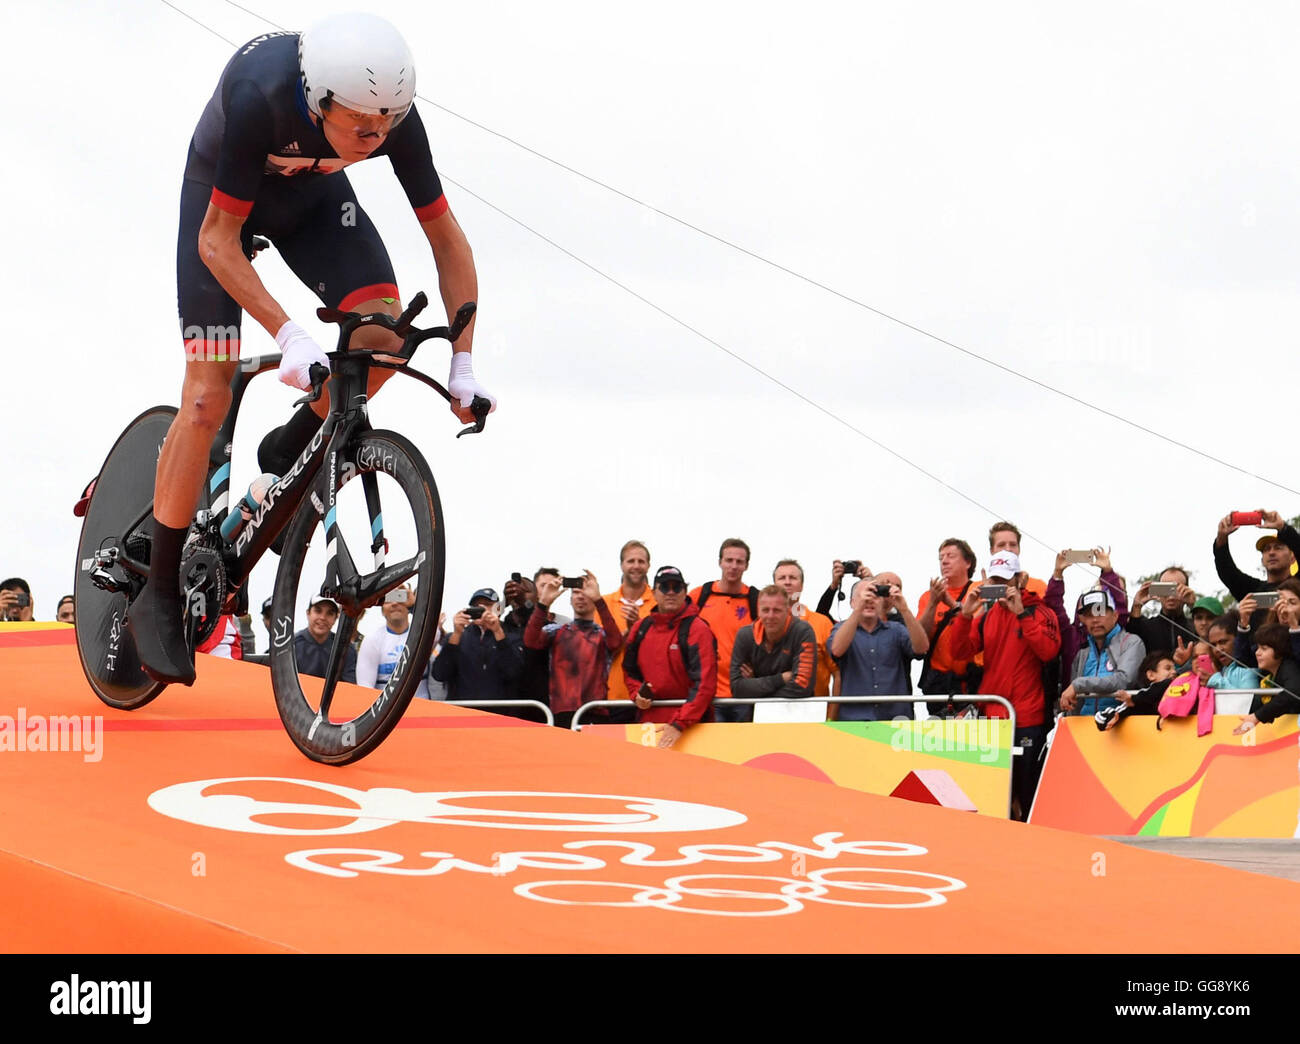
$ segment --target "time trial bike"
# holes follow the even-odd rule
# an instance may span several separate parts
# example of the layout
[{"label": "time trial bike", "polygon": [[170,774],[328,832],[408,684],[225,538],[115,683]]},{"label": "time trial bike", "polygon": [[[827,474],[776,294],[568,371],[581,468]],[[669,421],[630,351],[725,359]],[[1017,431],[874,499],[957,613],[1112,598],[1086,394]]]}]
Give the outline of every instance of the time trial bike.
[{"label": "time trial bike", "polygon": [[[230,498],[231,447],[239,408],[251,379],[280,365],[279,352],[247,360],[232,377],[232,405],[212,445],[204,490],[183,551],[179,577],[191,650],[211,637],[222,615],[232,613],[257,561],[283,536],[272,597],[270,671],[277,711],[292,741],[312,761],[338,765],[357,761],[374,750],[394,728],[418,688],[437,637],[444,578],[445,534],[441,507],[432,471],[419,450],[402,434],[369,426],[366,381],[372,368],[391,369],[426,384],[450,401],[446,388],[408,365],[418,345],[434,337],[454,342],[474,316],[475,304],[462,305],[450,325],[417,330],[411,323],[429,302],[420,292],[400,317],[318,309],[320,320],[340,325],[337,350],[329,354],[330,366],[311,366],[312,391],[297,404],[317,401],[328,378],[330,413],[286,474],[271,484],[232,540],[222,537],[222,522],[241,507]],[[84,673],[99,698],[112,707],[130,710],[149,704],[166,686],[145,674],[126,626],[133,603],[148,579],[155,468],[176,408],[159,405],[137,416],[117,439],[78,508],[84,511],[75,585],[77,647]],[[361,615],[408,581],[418,592],[405,646],[385,687],[360,698],[352,690],[336,704],[339,685]],[[308,605],[302,596],[332,598],[341,609],[323,680],[302,678],[295,651],[295,608]],[[401,349],[351,349],[353,332],[377,324],[402,338]],[[483,431],[491,403],[477,396],[470,406],[476,422],[456,436]]]}]

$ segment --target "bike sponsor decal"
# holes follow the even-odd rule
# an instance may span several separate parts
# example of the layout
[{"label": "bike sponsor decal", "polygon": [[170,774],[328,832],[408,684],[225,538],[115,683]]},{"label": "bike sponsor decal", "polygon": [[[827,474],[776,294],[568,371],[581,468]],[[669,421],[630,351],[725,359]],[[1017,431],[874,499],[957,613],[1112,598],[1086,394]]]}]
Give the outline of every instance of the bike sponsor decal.
[{"label": "bike sponsor decal", "polygon": [[301,473],[325,439],[323,425],[316,433],[311,442],[299,457],[290,471],[268,489],[258,510],[237,535],[234,547],[236,554],[242,553],[251,541],[252,537],[283,494]]},{"label": "bike sponsor decal", "polygon": [[364,471],[383,471],[391,475],[396,475],[394,454],[374,445],[365,444],[359,447],[356,454],[356,461],[358,469]]},{"label": "bike sponsor decal", "polygon": [[[651,843],[611,835],[707,833],[745,825],[745,814],[717,806],[651,797],[564,792],[498,791],[416,792],[391,788],[364,790],[333,783],[278,777],[234,777],[181,783],[153,792],[147,802],[162,815],[202,826],[246,833],[295,837],[365,833],[400,825],[559,832],[580,836],[550,847],[493,852],[488,860],[433,849],[410,854],[374,848],[326,847],[287,852],[282,858],[297,869],[337,879],[354,879],[366,874],[432,879],[455,873],[502,878],[516,897],[552,905],[618,907],[724,917],[781,917],[820,906],[901,910],[940,906],[967,885],[957,877],[906,866],[860,865],[929,855],[925,847],[905,842],[845,839],[841,831],[818,832],[808,844],[774,840],[740,843],[733,833],[726,842],[708,840],[658,849]],[[268,785],[284,784],[285,800],[266,800]],[[656,879],[643,881],[620,879],[648,873]],[[676,873],[683,867],[700,867],[700,872]]]},{"label": "bike sponsor decal", "polygon": [[109,643],[106,655],[105,667],[109,673],[115,670],[116,661],[120,648],[120,644],[123,632],[122,619],[121,614],[114,612],[109,633]]},{"label": "bike sponsor decal", "polygon": [[292,625],[291,617],[285,616],[279,618],[276,622],[276,629],[273,635],[272,640],[275,647],[282,648],[292,640],[293,634],[291,629]]}]

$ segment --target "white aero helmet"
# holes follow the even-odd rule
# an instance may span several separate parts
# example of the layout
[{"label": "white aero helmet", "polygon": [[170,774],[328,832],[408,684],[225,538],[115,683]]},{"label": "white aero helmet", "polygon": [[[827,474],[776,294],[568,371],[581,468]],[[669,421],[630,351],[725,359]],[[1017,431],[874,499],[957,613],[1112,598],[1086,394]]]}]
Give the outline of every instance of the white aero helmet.
[{"label": "white aero helmet", "polygon": [[351,109],[367,114],[392,116],[394,126],[406,115],[414,99],[416,86],[414,62],[409,48],[396,28],[380,17],[365,13],[343,13],[324,18],[300,34],[299,65],[306,102],[312,113],[322,117],[321,104],[331,98]]}]

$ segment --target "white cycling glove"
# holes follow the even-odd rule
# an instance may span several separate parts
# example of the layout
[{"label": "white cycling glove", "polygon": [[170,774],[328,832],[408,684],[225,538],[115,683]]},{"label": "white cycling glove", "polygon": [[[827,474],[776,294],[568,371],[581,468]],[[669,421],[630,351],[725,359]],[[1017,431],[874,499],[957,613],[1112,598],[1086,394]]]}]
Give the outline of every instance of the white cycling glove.
[{"label": "white cycling glove", "polygon": [[311,365],[317,363],[329,368],[329,360],[325,353],[306,332],[294,322],[288,320],[274,337],[282,352],[282,359],[278,371],[280,380],[287,385],[303,390],[311,390],[309,371]]},{"label": "white cycling glove", "polygon": [[476,394],[489,400],[491,404],[490,412],[494,412],[497,405],[497,399],[478,383],[473,374],[471,352],[454,352],[451,358],[450,373],[447,388],[453,399],[463,407],[468,408]]}]

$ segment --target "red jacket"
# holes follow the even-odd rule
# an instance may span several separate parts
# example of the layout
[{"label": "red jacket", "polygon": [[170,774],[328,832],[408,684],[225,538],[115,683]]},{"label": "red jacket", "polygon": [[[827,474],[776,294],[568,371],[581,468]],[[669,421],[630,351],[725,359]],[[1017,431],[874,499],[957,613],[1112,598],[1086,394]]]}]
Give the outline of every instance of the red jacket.
[{"label": "red jacket", "polygon": [[[634,700],[645,683],[652,687],[652,699],[663,700],[683,699],[689,701],[679,707],[654,707],[638,712],[638,721],[668,722],[683,730],[709,716],[717,685],[717,646],[713,633],[694,605],[688,603],[679,614],[669,617],[657,608],[628,632],[623,668],[629,694]],[[679,623],[686,618],[690,620],[685,651],[679,648]]]},{"label": "red jacket", "polygon": [[[1059,627],[1054,613],[1035,593],[1023,591],[1022,600],[1026,615],[1019,618],[1000,604],[994,603],[978,621],[959,614],[950,627],[952,655],[960,659],[970,659],[982,649],[984,653],[984,672],[978,693],[1003,696],[1014,706],[1017,727],[1042,725],[1045,718],[1045,701],[1042,680],[1042,665],[1057,656],[1060,646]],[[995,703],[981,706],[981,714],[990,717],[1007,717],[1005,709]]]}]

